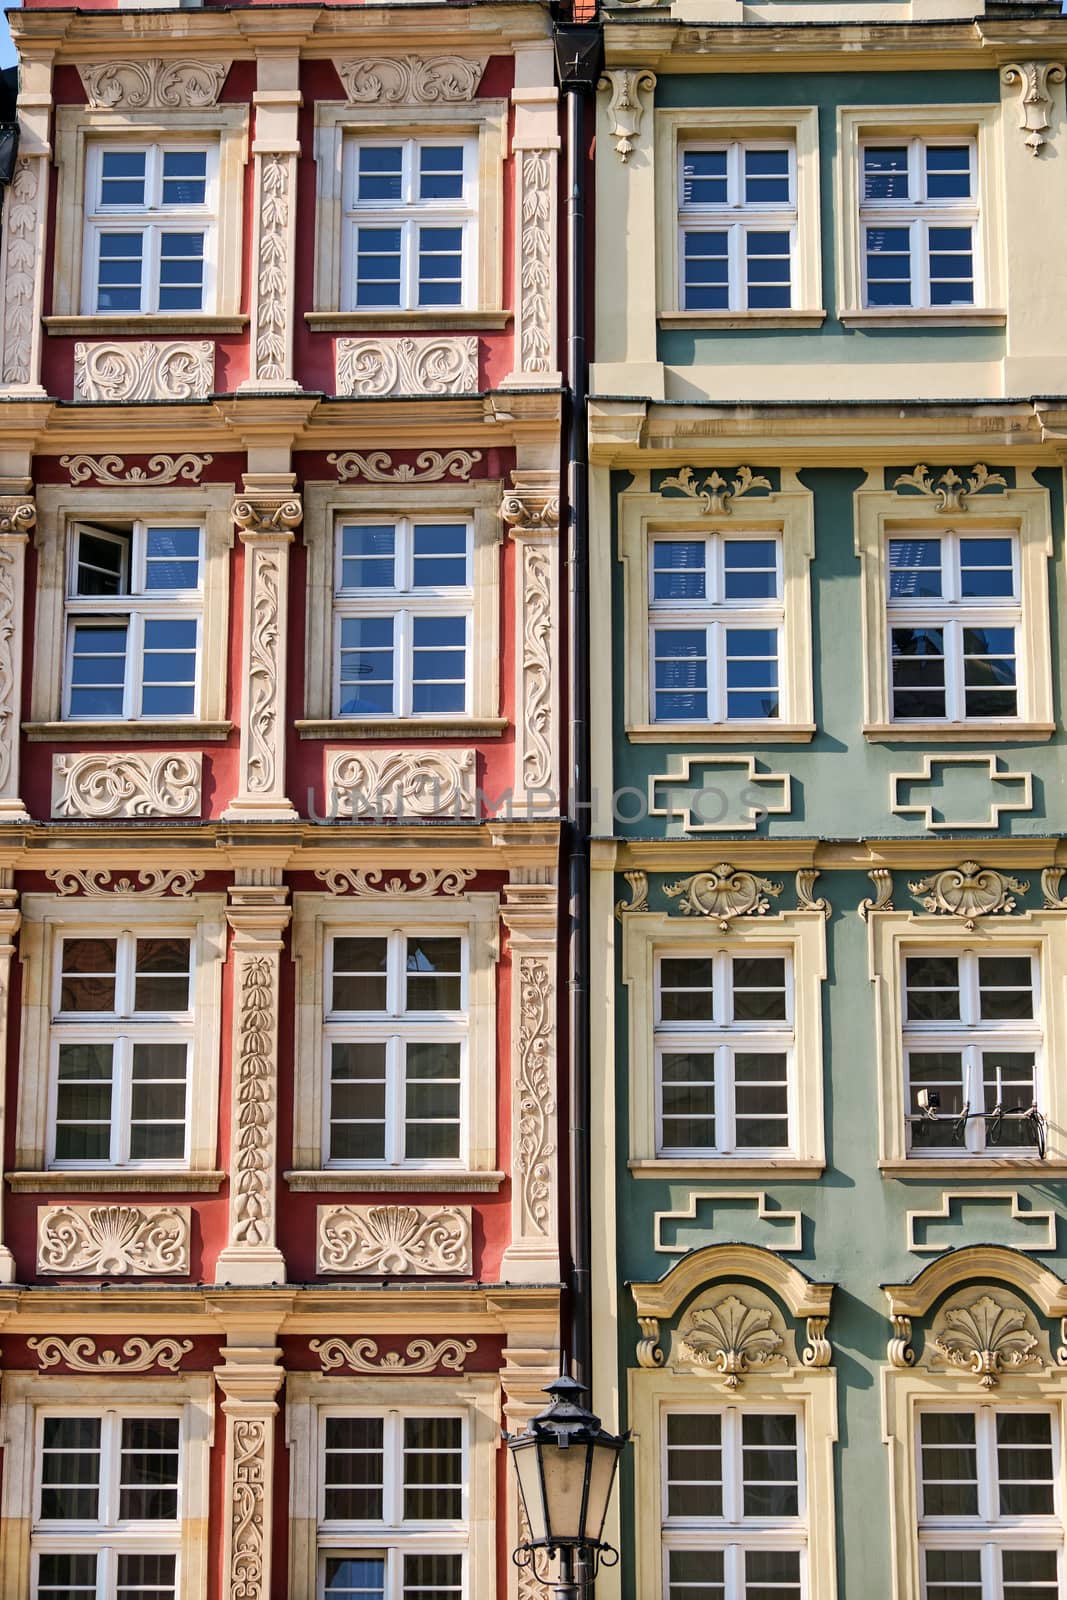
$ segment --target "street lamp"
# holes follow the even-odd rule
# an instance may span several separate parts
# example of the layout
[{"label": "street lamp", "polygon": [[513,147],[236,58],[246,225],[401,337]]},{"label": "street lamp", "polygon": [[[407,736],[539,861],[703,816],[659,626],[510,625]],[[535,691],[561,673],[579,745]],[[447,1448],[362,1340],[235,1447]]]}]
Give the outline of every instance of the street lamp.
[{"label": "street lamp", "polygon": [[513,1458],[530,1536],[512,1555],[518,1566],[531,1566],[540,1550],[559,1559],[559,1583],[553,1588],[558,1600],[578,1600],[579,1591],[575,1580],[576,1556],[593,1556],[594,1572],[601,1562],[614,1566],[619,1554],[601,1538],[619,1457],[629,1435],[613,1436],[601,1428],[600,1419],[579,1403],[586,1386],[563,1374],[545,1389],[553,1403],[532,1419],[523,1433],[505,1436]]}]

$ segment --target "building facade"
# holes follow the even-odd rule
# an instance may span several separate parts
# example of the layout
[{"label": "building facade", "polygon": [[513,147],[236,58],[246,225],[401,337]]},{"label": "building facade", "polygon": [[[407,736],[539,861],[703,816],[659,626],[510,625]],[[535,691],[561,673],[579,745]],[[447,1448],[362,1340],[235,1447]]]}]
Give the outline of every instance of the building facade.
[{"label": "building facade", "polygon": [[597,129],[597,326],[590,406],[594,767],[593,1163],[600,1263],[594,1282],[596,1410],[634,1431],[614,1525],[622,1559],[596,1593],[625,1600],[1004,1600],[1064,1594],[1065,1124],[1062,1060],[1064,945],[1063,379],[1065,26],[1056,7],[750,3],[610,6]]},{"label": "building facade", "polygon": [[547,6],[24,9],[14,21],[21,58],[20,149],[4,207],[0,395],[0,974],[5,1055],[0,1593],[44,1600],[232,1600],[517,1596],[517,1510],[499,1428],[520,1426],[558,1366],[562,1227],[557,1029],[560,722],[558,104]]}]

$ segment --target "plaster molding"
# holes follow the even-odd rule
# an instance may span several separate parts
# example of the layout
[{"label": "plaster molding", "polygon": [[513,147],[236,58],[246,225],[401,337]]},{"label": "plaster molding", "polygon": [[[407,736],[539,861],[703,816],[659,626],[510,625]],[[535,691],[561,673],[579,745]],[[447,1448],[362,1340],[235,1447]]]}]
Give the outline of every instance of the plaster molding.
[{"label": "plaster molding", "polygon": [[324,882],[332,895],[351,894],[364,897],[402,894],[417,898],[428,898],[436,895],[455,896],[464,894],[467,885],[476,875],[475,869],[464,867],[444,869],[425,867],[406,867],[407,881],[396,876],[383,880],[383,869],[316,869],[315,876]]},{"label": "plaster molding", "polygon": [[553,371],[555,319],[553,294],[555,233],[554,176],[558,156],[555,150],[528,148],[521,151],[521,205],[518,326],[518,370],[521,375],[547,375]]},{"label": "plaster molding", "polygon": [[386,817],[475,816],[476,802],[476,750],[472,748],[460,750],[417,749],[404,751],[333,750],[326,753],[326,787],[328,814],[334,818]]},{"label": "plaster molding", "polygon": [[465,104],[473,100],[487,64],[487,56],[474,58],[455,55],[421,56],[410,54],[403,56],[365,56],[335,63],[349,103],[360,105],[376,104],[399,105]]},{"label": "plaster molding", "polygon": [[[698,915],[717,920],[721,931],[728,931],[730,920],[747,915],[764,915],[771,909],[767,895],[776,898],[782,892],[782,885],[745,871],[735,870],[729,863],[721,863],[715,867],[664,887],[667,898],[678,899],[682,915]],[[802,904],[801,909],[822,909]]]},{"label": "plaster molding", "polygon": [[474,1339],[461,1340],[450,1338],[435,1342],[424,1337],[410,1341],[403,1353],[393,1350],[380,1357],[376,1339],[364,1337],[349,1341],[339,1337],[311,1340],[309,1347],[313,1353],[317,1353],[324,1371],[346,1367],[353,1371],[369,1373],[396,1373],[406,1375],[428,1373],[440,1367],[450,1371],[462,1372],[468,1356],[478,1348]]},{"label": "plaster molding", "polygon": [[45,876],[54,883],[59,896],[81,895],[88,898],[101,898],[139,896],[146,899],[188,898],[205,872],[199,869],[146,868],[138,871],[135,880],[128,877],[114,879],[111,870],[103,868],[78,869],[65,867],[46,869]]},{"label": "plaster molding", "polygon": [[[759,770],[757,759],[751,753],[717,755],[706,752],[672,754],[669,759],[676,770],[650,774],[648,781],[648,815],[680,819],[686,834],[755,832],[763,820],[772,815],[788,816],[792,810],[792,782],[789,772]],[[746,809],[741,817],[731,818],[720,813],[722,820],[707,820],[702,801],[712,790],[715,772],[732,770],[744,775],[747,782],[741,798]],[[781,797],[776,803],[754,792],[754,786],[776,788]],[[670,794],[687,788],[693,793],[689,803],[670,802]],[[699,783],[691,776],[695,768],[705,773],[704,781]],[[665,791],[665,803],[659,806],[656,802],[659,787]]]},{"label": "plaster molding", "polygon": [[216,104],[231,64],[230,60],[190,59],[173,60],[157,57],[135,60],[122,60],[78,66],[78,73],[91,108],[131,110],[199,110]]},{"label": "plaster molding", "polygon": [[52,759],[52,816],[56,818],[83,818],[95,820],[115,818],[181,817],[198,815],[201,808],[202,754],[170,751],[143,754],[110,752],[54,755]]},{"label": "plaster molding", "polygon": [[318,1207],[318,1271],[323,1274],[366,1274],[392,1277],[407,1276],[467,1275],[472,1271],[471,1208],[406,1205],[327,1205]]},{"label": "plaster molding", "polygon": [[34,381],[38,239],[42,222],[44,157],[23,157],[16,161],[9,189],[4,225],[4,249],[5,271],[3,329],[3,357],[0,379],[5,387],[31,385]]},{"label": "plaster molding", "polygon": [[410,483],[437,482],[447,479],[469,482],[473,465],[482,459],[482,451],[454,449],[449,451],[423,450],[417,455],[415,464],[399,463],[394,466],[391,454],[386,450],[333,452],[327,455],[327,461],[335,466],[339,480],[345,482],[361,478],[370,483]]},{"label": "plaster molding", "polygon": [[787,1233],[784,1228],[779,1239],[771,1243],[771,1235],[763,1247],[783,1253],[796,1253],[802,1251],[802,1212],[768,1208],[766,1191],[736,1190],[692,1190],[688,1196],[688,1204],[684,1209],[659,1211],[654,1214],[654,1250],[660,1254],[685,1255],[692,1246],[684,1243],[666,1244],[663,1240],[663,1223],[668,1222],[696,1222],[701,1202],[741,1201],[753,1205],[760,1223],[791,1225]]},{"label": "plaster molding", "polygon": [[893,875],[891,870],[886,868],[876,868],[868,871],[867,875],[874,886],[874,895],[862,900],[857,909],[862,920],[866,921],[872,911],[893,911]]},{"label": "plaster molding", "polygon": [[1019,128],[1025,135],[1025,143],[1032,155],[1037,156],[1047,142],[1053,99],[1049,85],[1064,82],[1067,70],[1062,62],[1028,60],[1021,63],[1008,63],[1001,68],[1001,83],[1008,87],[1019,85]]},{"label": "plaster molding", "polygon": [[300,525],[303,515],[302,497],[290,484],[284,483],[277,486],[254,483],[235,498],[232,509],[232,517],[243,535],[266,538],[274,535],[280,542],[285,542],[293,530]]},{"label": "plaster molding", "polygon": [[251,381],[261,386],[292,385],[291,356],[292,331],[290,306],[292,265],[291,258],[292,190],[296,159],[291,153],[257,154],[258,208],[257,274],[252,343],[253,355]]},{"label": "plaster molding", "polygon": [[997,1298],[987,1292],[976,1298],[959,1299],[942,1308],[931,1332],[930,1345],[949,1365],[967,1370],[979,1377],[980,1386],[987,1390],[995,1389],[1003,1372],[1041,1363],[1040,1349],[1041,1335],[1032,1313],[1013,1297]]},{"label": "plaster molding", "polygon": [[143,341],[136,343],[110,340],[91,343],[78,342],[74,348],[75,391],[79,399],[91,402],[112,402],[124,400],[152,400],[207,399],[213,389],[215,346],[213,341]]},{"label": "plaster molding", "polygon": [[642,96],[653,91],[657,81],[654,73],[648,69],[622,68],[607,71],[597,86],[611,92],[607,112],[609,128],[619,160],[624,164],[628,161],[639,133],[645,107]]},{"label": "plaster molding", "polygon": [[1057,1249],[1057,1214],[1054,1210],[1040,1211],[1022,1207],[1022,1196],[1017,1189],[983,1189],[977,1190],[947,1190],[942,1192],[939,1206],[906,1211],[906,1228],[907,1250],[917,1254],[940,1254],[946,1246],[942,1244],[919,1243],[916,1236],[916,1223],[948,1221],[952,1218],[954,1210],[976,1200],[983,1202],[1002,1200],[1010,1205],[1010,1221],[1033,1226],[1032,1241],[1016,1243],[1013,1247],[1025,1252],[1054,1253]]},{"label": "plaster molding", "polygon": [[478,385],[478,338],[474,335],[461,337],[337,338],[335,348],[337,394],[356,397],[400,395],[476,394]]},{"label": "plaster molding", "polygon": [[900,474],[893,482],[893,490],[898,492],[901,486],[914,488],[923,496],[936,501],[936,510],[940,513],[960,513],[969,510],[969,498],[993,487],[1007,487],[1007,482],[1002,474],[990,471],[984,463],[975,463],[964,480],[951,466],[946,468],[935,481],[925,463],[919,463],[911,473]]},{"label": "plaster molding", "polygon": [[193,1347],[192,1340],[167,1338],[151,1342],[143,1337],[127,1338],[120,1351],[108,1349],[98,1353],[96,1341],[88,1336],[81,1335],[68,1340],[57,1336],[32,1337],[27,1341],[29,1348],[36,1352],[40,1369],[49,1368],[62,1363],[73,1370],[88,1373],[125,1373],[144,1372],[157,1365],[173,1372],[178,1371],[183,1358]]},{"label": "plaster molding", "polygon": [[190,1211],[188,1206],[144,1206],[122,1205],[81,1206],[69,1205],[43,1206],[38,1211],[37,1246],[37,1269],[40,1274],[163,1276],[187,1275],[189,1271]]},{"label": "plaster molding", "polygon": [[555,1019],[553,1005],[555,986],[549,961],[540,956],[518,956],[517,984],[519,1025],[515,1057],[517,1072],[516,1093],[515,1178],[522,1195],[517,1230],[522,1237],[554,1237],[555,1140],[554,1053]]},{"label": "plaster molding", "polygon": [[693,468],[687,466],[679,469],[676,476],[663,478],[659,489],[674,488],[689,498],[698,500],[707,515],[730,515],[733,501],[754,490],[762,488],[773,494],[770,479],[753,473],[751,467],[741,466],[735,469],[735,475],[729,482],[714,469],[699,482]]},{"label": "plaster molding", "polygon": [[517,731],[520,737],[522,786],[528,797],[532,791],[552,789],[556,768],[553,736],[555,727],[553,587],[554,565],[551,549],[526,541],[522,551],[522,599],[521,714]]},{"label": "plaster molding", "polygon": [[0,807],[8,813],[25,813],[22,804],[15,797],[19,784],[19,753],[25,565],[25,546],[36,517],[35,504],[20,497],[14,500],[0,498],[0,798]]},{"label": "plaster molding", "polygon": [[817,869],[807,868],[796,871],[795,886],[798,905],[798,909],[808,911],[820,911],[828,920],[831,915],[832,909],[830,902],[824,897],[814,897],[812,891],[815,883],[822,873]]},{"label": "plaster molding", "polygon": [[1010,914],[1017,908],[1013,894],[1026,894],[1030,883],[989,868],[983,868],[977,861],[965,861],[957,868],[948,868],[908,884],[909,892],[928,913],[961,917],[967,930],[973,930],[977,918],[998,913]]},{"label": "plaster molding", "polygon": [[296,814],[284,793],[286,658],[289,544],[304,512],[291,473],[273,474],[245,474],[243,492],[235,499],[232,512],[245,548],[243,599],[244,634],[242,667],[246,698],[241,724],[240,757],[240,790],[225,813],[228,818],[288,819]]},{"label": "plaster molding", "polygon": [[512,487],[503,494],[500,511],[501,518],[512,532],[520,537],[541,534],[558,535],[560,508],[559,482],[557,474],[550,472],[516,472],[511,473]]},{"label": "plaster molding", "polygon": [[1067,868],[1044,868],[1041,873],[1041,885],[1043,897],[1043,905],[1047,909],[1067,910],[1067,898],[1060,895],[1060,884]]},{"label": "plaster molding", "polygon": [[[961,754],[927,752],[922,755],[918,772],[890,772],[890,811],[897,815],[914,815],[923,818],[922,825],[927,831],[985,829],[998,829],[1003,813],[1027,813],[1033,811],[1033,792],[1032,773],[1027,770],[1002,770],[1000,756],[994,752]],[[954,818],[937,821],[933,819],[935,803],[901,802],[899,787],[903,784],[929,784],[933,782],[933,769],[949,766],[985,767],[990,784],[1008,782],[1022,785],[1022,799],[1016,800],[989,798],[989,815],[972,821]]]},{"label": "plaster molding", "polygon": [[1036,1305],[1043,1316],[1051,1318],[1067,1318],[1067,1283],[1049,1268],[1014,1249],[985,1244],[961,1247],[955,1251],[943,1252],[923,1267],[910,1283],[882,1286],[888,1301],[890,1317],[915,1319],[924,1316],[951,1288],[977,1282],[995,1282],[1006,1287],[1010,1292],[1023,1294]]},{"label": "plaster molding", "polygon": [[277,1028],[277,958],[273,954],[244,952],[238,959],[236,975],[234,1094],[235,1098],[234,1167],[232,1181],[230,1247],[264,1248],[274,1245],[274,1181],[273,1164],[277,1089],[276,1072]]},{"label": "plaster molding", "polygon": [[36,525],[37,517],[35,501],[29,495],[0,495],[0,535],[8,538],[28,535]]},{"label": "plaster molding", "polygon": [[273,1420],[270,1416],[238,1414],[228,1417],[228,1497],[230,1505],[225,1582],[228,1600],[268,1600],[266,1547],[269,1510],[268,1478],[273,1468]]},{"label": "plaster molding", "polygon": [[669,1364],[673,1369],[690,1367],[722,1378],[726,1389],[734,1393],[743,1386],[745,1374],[752,1369],[787,1363],[787,1330],[781,1317],[766,1298],[745,1286],[736,1285],[730,1294],[713,1301],[708,1297],[690,1307],[677,1331]]},{"label": "plaster molding", "polygon": [[626,915],[647,911],[649,894],[648,875],[643,870],[626,871],[623,875],[630,887],[631,896],[630,901],[619,900],[615,906],[615,916],[619,921]]},{"label": "plaster molding", "polygon": [[213,459],[212,454],[196,454],[187,452],[176,455],[156,454],[149,459],[147,469],[137,466],[126,468],[124,458],[113,453],[97,457],[87,454],[68,454],[60,457],[60,465],[68,471],[72,486],[91,482],[102,485],[164,486],[182,480],[199,484],[204,469]]}]

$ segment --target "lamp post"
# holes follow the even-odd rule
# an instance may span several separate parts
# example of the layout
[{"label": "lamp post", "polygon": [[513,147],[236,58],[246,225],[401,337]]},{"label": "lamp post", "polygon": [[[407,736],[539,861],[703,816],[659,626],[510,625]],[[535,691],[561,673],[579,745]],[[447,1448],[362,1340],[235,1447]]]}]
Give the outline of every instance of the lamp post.
[{"label": "lamp post", "polygon": [[619,1554],[601,1538],[619,1458],[629,1435],[615,1436],[601,1428],[600,1419],[580,1404],[586,1387],[564,1373],[545,1389],[553,1403],[531,1420],[525,1432],[507,1436],[530,1537],[512,1555],[519,1566],[531,1566],[540,1550],[559,1559],[559,1581],[552,1589],[558,1600],[578,1600],[577,1558],[593,1556],[594,1574],[601,1561],[613,1566]]}]

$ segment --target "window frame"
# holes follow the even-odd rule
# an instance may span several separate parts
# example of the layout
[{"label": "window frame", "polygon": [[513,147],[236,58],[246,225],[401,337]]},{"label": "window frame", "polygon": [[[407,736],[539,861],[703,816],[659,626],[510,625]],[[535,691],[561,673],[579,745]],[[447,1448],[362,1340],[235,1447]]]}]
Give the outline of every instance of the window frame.
[{"label": "window frame", "polygon": [[[677,185],[677,210],[679,277],[677,288],[678,302],[682,310],[697,309],[686,306],[685,241],[688,233],[723,232],[727,237],[727,310],[736,313],[767,310],[789,313],[793,308],[798,269],[797,160],[795,141],[760,138],[724,140],[687,140],[678,146]],[[749,232],[786,232],[789,239],[789,306],[778,308],[757,308],[743,303],[750,286],[747,280],[745,246]],[[784,148],[788,155],[789,201],[749,206],[743,194],[745,157],[750,150]],[[728,198],[721,206],[687,207],[684,198],[684,165],[688,153],[707,153],[724,151],[727,157]]]},{"label": "window frame", "polygon": [[[859,152],[861,183],[859,206],[860,255],[864,309],[965,311],[984,305],[984,263],[979,250],[978,153],[976,136],[938,136],[918,135],[861,137]],[[866,245],[866,228],[880,226],[907,229],[909,237],[911,303],[902,307],[871,307],[869,299],[869,255]],[[931,297],[929,228],[940,226],[968,226],[972,239],[973,301],[934,308]],[[868,201],[863,198],[862,179],[867,149],[895,147],[903,143],[907,149],[909,186],[923,192],[901,201]],[[965,146],[969,152],[969,172],[972,194],[965,199],[931,201],[926,194],[927,171],[922,157],[927,148]]]}]

